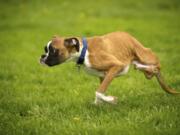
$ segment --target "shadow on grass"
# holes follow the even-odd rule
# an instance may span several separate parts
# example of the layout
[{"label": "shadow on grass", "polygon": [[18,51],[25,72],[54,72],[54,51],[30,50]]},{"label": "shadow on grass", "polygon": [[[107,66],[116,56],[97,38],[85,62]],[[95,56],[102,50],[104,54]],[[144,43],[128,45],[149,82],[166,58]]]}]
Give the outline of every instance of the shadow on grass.
[{"label": "shadow on grass", "polygon": [[172,107],[176,107],[174,108],[180,107],[179,103],[177,102],[177,98],[180,98],[180,97],[174,96],[175,95],[171,95],[164,93],[153,93],[149,94],[141,94],[132,96],[128,96],[123,100],[119,100],[117,105],[113,105],[106,103],[101,104],[103,105],[98,105],[98,106],[91,103],[87,103],[85,104],[86,108],[86,110],[89,110],[94,111],[94,114],[99,115],[97,114],[101,115],[102,113],[105,114],[114,113],[118,113],[122,116],[128,115],[127,114],[127,113],[133,110],[139,110],[143,111],[150,110],[154,108],[166,107],[167,106]]}]

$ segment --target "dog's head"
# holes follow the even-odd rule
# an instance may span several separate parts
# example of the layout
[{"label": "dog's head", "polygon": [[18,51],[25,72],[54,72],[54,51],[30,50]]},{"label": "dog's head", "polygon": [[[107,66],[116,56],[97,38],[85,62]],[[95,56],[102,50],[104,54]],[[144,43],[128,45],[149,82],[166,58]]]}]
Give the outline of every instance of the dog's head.
[{"label": "dog's head", "polygon": [[60,64],[71,58],[71,55],[75,53],[79,52],[79,42],[78,38],[72,37],[74,38],[63,38],[55,36],[52,40],[48,42],[48,43],[44,48],[45,54],[41,55],[40,62],[41,64],[45,64],[49,66],[52,66]]}]

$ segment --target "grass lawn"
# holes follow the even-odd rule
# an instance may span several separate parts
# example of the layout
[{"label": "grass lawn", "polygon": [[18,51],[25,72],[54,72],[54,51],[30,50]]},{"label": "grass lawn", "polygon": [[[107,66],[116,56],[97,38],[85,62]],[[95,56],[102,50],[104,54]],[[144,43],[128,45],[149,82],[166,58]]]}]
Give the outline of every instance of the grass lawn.
[{"label": "grass lawn", "polygon": [[133,35],[147,47],[152,48],[158,55],[162,65],[162,71],[168,84],[180,91],[180,0],[90,0],[92,1],[78,0],[1,0],[0,3],[0,98],[0,135],[93,135],[99,135],[103,134],[108,135],[180,135],[180,96],[174,96],[166,94],[160,87],[155,79],[150,81],[145,79],[144,75],[132,68],[128,74],[114,80],[106,93],[118,96],[118,104],[114,105],[104,104],[100,106],[93,105],[96,89],[99,84],[98,78],[88,75],[82,69],[79,73],[74,63],[67,63],[51,68],[46,67],[39,64],[38,60],[43,51],[43,47],[50,40],[53,35],[68,36],[88,36],[99,35],[115,31],[126,31]]}]

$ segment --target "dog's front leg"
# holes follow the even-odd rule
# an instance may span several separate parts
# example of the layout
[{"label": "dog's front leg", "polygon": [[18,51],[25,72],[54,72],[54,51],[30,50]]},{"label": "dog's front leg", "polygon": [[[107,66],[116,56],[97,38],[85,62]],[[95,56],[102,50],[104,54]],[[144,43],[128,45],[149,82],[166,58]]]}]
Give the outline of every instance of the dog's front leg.
[{"label": "dog's front leg", "polygon": [[117,102],[117,98],[113,96],[105,96],[104,94],[107,89],[108,86],[116,75],[125,67],[121,64],[122,65],[116,65],[110,68],[108,72],[106,74],[104,78],[100,78],[101,83],[97,91],[96,90],[96,95],[95,104],[97,104],[101,102],[101,101],[105,101],[106,102],[115,104]]},{"label": "dog's front leg", "polygon": [[[97,97],[96,95],[94,103],[97,105],[97,104],[101,104],[102,102],[102,101],[99,97],[98,99],[98,95]],[[99,77],[100,83],[101,85],[102,81],[103,83],[104,77]],[[96,94],[97,96],[97,91]]]}]

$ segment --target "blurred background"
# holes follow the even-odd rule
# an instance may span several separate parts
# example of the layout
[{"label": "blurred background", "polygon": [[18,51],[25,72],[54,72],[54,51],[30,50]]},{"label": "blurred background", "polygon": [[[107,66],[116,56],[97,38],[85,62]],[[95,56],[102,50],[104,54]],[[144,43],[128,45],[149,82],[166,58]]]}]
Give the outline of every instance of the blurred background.
[{"label": "blurred background", "polygon": [[125,31],[131,34],[139,40],[145,46],[153,49],[159,57],[163,68],[162,70],[166,77],[168,83],[176,89],[180,89],[180,0],[93,0],[89,1],[83,0],[0,0],[0,98],[0,135],[24,134],[28,135],[53,134],[116,134],[121,132],[125,134],[142,134],[146,133],[159,134],[176,134],[180,133],[180,115],[180,100],[176,97],[172,97],[164,93],[157,84],[156,80],[148,81],[139,72],[131,70],[129,74],[114,81],[110,87],[108,93],[118,96],[120,103],[116,106],[106,105],[99,107],[95,107],[92,103],[94,99],[94,93],[98,85],[98,79],[86,74],[82,71],[78,72],[74,63],[69,63],[51,68],[41,66],[38,62],[40,56],[43,52],[44,47],[53,35],[66,36],[87,36],[101,35],[115,31]]}]

